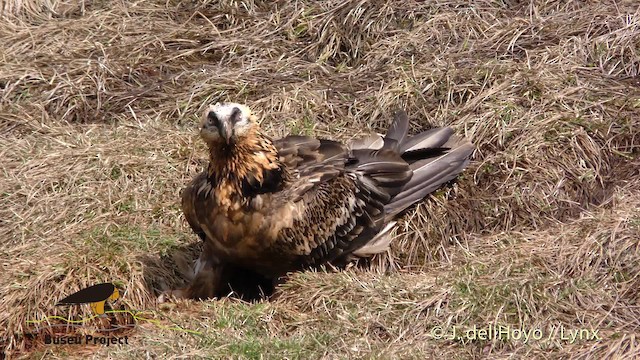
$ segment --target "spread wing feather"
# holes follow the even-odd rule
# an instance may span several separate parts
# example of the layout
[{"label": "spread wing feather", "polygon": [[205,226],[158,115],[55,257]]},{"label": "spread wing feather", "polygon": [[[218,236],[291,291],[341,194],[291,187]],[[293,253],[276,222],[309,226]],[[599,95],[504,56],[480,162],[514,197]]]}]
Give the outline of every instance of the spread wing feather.
[{"label": "spread wing feather", "polygon": [[[216,247],[224,247],[228,261],[240,261],[242,256],[251,257],[243,263],[253,265],[269,275],[340,260],[351,255],[369,255],[386,250],[391,239],[389,223],[399,213],[463,170],[473,149],[469,142],[452,136],[453,131],[448,128],[433,129],[413,136],[407,136],[408,118],[404,112],[397,112],[386,137],[374,135],[344,145],[338,142],[302,136],[290,136],[273,142],[280,161],[287,170],[287,182],[274,191],[263,193],[256,190],[246,204],[261,204],[246,210],[260,213],[239,216],[240,225],[221,216],[208,194],[218,191],[209,179],[206,172],[196,177],[183,193],[182,205],[188,223],[199,236]],[[253,240],[243,240],[245,248],[229,249],[230,243],[225,232],[246,238],[246,234],[254,234]],[[252,246],[258,246],[264,253],[251,253]],[[220,231],[225,241],[214,239]],[[261,229],[259,234],[253,233],[246,229]],[[251,222],[263,222],[259,226]]]},{"label": "spread wing feather", "polygon": [[[294,146],[287,138],[279,146],[287,146],[285,153],[289,155],[289,166],[296,166],[299,177],[289,188],[291,193],[282,193],[281,196],[288,196],[301,203],[301,215],[295,221],[292,227],[282,231],[277,241],[279,247],[285,247],[302,239],[302,245],[295,248],[296,256],[295,267],[315,266],[327,262],[331,262],[363,246],[384,228],[384,207],[411,177],[412,172],[408,164],[397,152],[390,149],[349,149],[342,147],[340,152],[336,151],[336,145],[332,142],[319,144],[307,139],[296,136]],[[298,154],[309,151],[319,153],[307,156],[304,161]]]},{"label": "spread wing feather", "polygon": [[[384,137],[373,135],[350,144],[335,151],[336,143],[331,142],[320,146],[308,138],[298,137],[293,138],[300,154],[302,146],[305,151],[328,152],[321,155],[310,156],[292,165],[300,167],[299,172],[304,175],[291,187],[304,189],[305,195],[303,216],[293,225],[300,231],[286,231],[280,241],[285,243],[292,242],[294,238],[304,238],[308,246],[298,253],[298,260],[301,266],[316,265],[337,260],[352,253],[368,255],[386,250],[391,239],[387,225],[399,213],[457,175],[468,163],[473,147],[469,142],[452,136],[453,130],[449,128],[436,128],[411,137],[407,137],[408,117],[401,111],[396,113],[388,134]],[[283,144],[291,142],[287,139]]]},{"label": "spread wing feather", "polygon": [[403,111],[396,111],[394,114],[394,120],[391,125],[384,140],[394,140],[398,144],[403,143],[408,133],[409,121],[407,114]]}]

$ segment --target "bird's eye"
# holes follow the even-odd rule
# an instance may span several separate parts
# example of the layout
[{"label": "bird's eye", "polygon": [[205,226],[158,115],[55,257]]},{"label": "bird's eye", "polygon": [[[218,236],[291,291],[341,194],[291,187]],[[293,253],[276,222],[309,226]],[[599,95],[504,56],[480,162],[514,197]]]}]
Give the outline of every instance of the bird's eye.
[{"label": "bird's eye", "polygon": [[231,113],[231,114],[230,118],[233,124],[234,124],[238,123],[241,119],[241,117],[242,113],[240,109],[236,107],[234,107]]},{"label": "bird's eye", "polygon": [[215,127],[219,127],[219,120],[215,112],[214,111],[210,111],[207,116],[207,120],[209,125]]}]

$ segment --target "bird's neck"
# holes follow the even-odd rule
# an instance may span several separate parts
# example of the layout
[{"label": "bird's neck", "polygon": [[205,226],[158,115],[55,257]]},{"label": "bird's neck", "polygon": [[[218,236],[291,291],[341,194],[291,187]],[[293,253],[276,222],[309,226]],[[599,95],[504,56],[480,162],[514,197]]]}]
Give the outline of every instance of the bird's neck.
[{"label": "bird's neck", "polygon": [[278,152],[271,139],[258,129],[254,129],[231,145],[223,144],[216,146],[210,146],[208,176],[214,187],[223,187],[227,189],[230,197],[250,198],[259,194],[278,191],[288,179],[289,175],[288,170],[280,160]]}]

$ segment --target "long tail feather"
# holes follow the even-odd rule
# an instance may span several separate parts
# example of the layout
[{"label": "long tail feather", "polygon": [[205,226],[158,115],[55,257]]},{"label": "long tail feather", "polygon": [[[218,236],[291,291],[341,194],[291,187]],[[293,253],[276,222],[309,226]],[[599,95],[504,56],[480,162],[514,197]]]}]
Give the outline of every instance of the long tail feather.
[{"label": "long tail feather", "polygon": [[402,143],[399,149],[400,153],[404,153],[421,149],[434,148],[442,147],[442,146],[449,138],[453,133],[453,129],[446,127],[441,128],[434,128],[413,136],[409,137],[406,141]]},{"label": "long tail feather", "polygon": [[465,139],[454,135],[453,129],[446,127],[431,129],[413,136],[407,136],[409,124],[407,114],[403,111],[397,111],[394,116],[392,123],[386,136],[374,135],[354,141],[350,144],[352,155],[355,160],[349,167],[361,175],[362,189],[376,194],[377,198],[384,199],[386,194],[388,201],[380,210],[385,214],[381,224],[387,224],[379,233],[366,244],[350,255],[356,257],[367,257],[387,250],[392,239],[390,233],[395,224],[395,217],[412,205],[424,198],[443,184],[453,179],[468,165],[470,156],[474,149],[474,145]]},{"label": "long tail feather", "polygon": [[381,135],[373,134],[366,137],[354,140],[349,143],[349,147],[354,150],[361,149],[379,149],[383,147],[384,141]]},{"label": "long tail feather", "polygon": [[391,221],[370,241],[365,245],[352,253],[357,257],[368,257],[388,250],[390,246],[391,238],[390,234],[396,224],[396,221]]},{"label": "long tail feather", "polygon": [[412,179],[404,186],[401,192],[394,197],[390,203],[385,206],[386,220],[391,220],[398,214],[416,202],[422,199],[442,185],[456,177],[469,164],[469,156],[473,152],[474,148],[472,144],[467,142],[462,144],[454,149],[439,157],[434,159],[429,159],[414,163],[411,167],[415,166]]},{"label": "long tail feather", "polygon": [[421,160],[409,165],[413,171],[413,175],[410,181],[404,185],[400,193],[395,196],[390,203],[385,206],[386,220],[390,220],[407,208],[416,202],[422,199],[442,185],[456,177],[469,164],[469,158],[475,147],[469,142],[462,140],[458,140],[458,142],[451,145],[450,150],[440,156]]},{"label": "long tail feather", "polygon": [[385,139],[393,139],[399,144],[403,143],[407,135],[409,124],[409,120],[406,112],[402,110],[399,110],[394,113],[394,119],[391,124],[385,137]]}]

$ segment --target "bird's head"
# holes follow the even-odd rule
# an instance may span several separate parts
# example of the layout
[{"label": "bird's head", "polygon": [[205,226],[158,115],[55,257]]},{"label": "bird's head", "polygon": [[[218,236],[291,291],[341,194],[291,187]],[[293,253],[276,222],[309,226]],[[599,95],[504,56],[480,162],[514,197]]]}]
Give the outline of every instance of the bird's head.
[{"label": "bird's head", "polygon": [[205,111],[200,132],[201,136],[208,145],[222,145],[226,146],[235,144],[244,137],[248,135],[253,128],[257,126],[255,117],[247,106],[235,103],[218,103],[208,107]]}]

